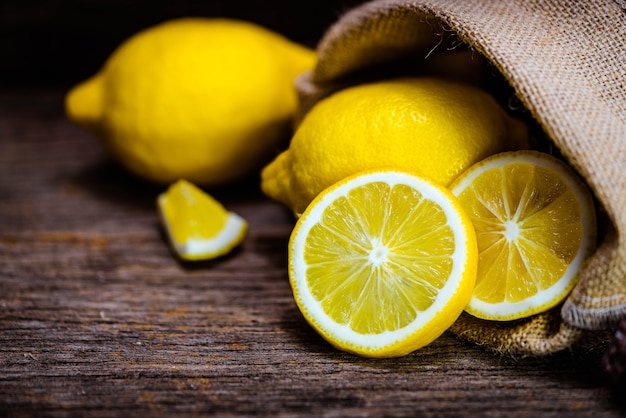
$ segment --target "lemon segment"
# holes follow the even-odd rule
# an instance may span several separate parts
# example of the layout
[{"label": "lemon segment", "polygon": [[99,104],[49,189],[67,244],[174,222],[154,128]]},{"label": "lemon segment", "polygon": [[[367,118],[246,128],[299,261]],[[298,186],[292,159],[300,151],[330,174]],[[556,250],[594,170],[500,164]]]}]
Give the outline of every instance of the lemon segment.
[{"label": "lemon segment", "polygon": [[479,254],[477,281],[472,298],[466,310],[476,317],[493,320],[512,320],[530,316],[554,307],[564,299],[574,286],[583,264],[594,248],[596,231],[594,206],[590,193],[572,170],[558,159],[536,151],[520,151],[503,153],[490,157],[472,167],[452,184],[451,188],[472,220],[476,232]]},{"label": "lemon segment", "polygon": [[185,180],[179,180],[158,197],[157,201],[160,217],[174,251],[181,258],[187,260],[200,260],[213,258],[226,254],[243,241],[247,230],[247,222],[241,217],[233,212],[228,211],[216,200],[191,183]]},{"label": "lemon segment", "polygon": [[477,255],[475,236],[471,223],[452,194],[446,189],[428,180],[404,172],[383,170],[358,174],[347,178],[322,192],[298,220],[289,241],[289,277],[297,305],[309,324],[336,348],[367,357],[391,357],[405,355],[434,341],[454,322],[468,302],[475,282]]},{"label": "lemon segment", "polygon": [[362,171],[391,168],[419,174],[447,186],[459,175],[473,164],[500,151],[521,149],[529,147],[528,131],[524,123],[509,116],[489,94],[472,86],[441,79],[424,77],[420,78],[401,78],[363,84],[341,90],[320,101],[307,113],[293,136],[288,148],[263,169],[261,188],[267,196],[284,204],[299,215],[319,192],[344,178]]}]

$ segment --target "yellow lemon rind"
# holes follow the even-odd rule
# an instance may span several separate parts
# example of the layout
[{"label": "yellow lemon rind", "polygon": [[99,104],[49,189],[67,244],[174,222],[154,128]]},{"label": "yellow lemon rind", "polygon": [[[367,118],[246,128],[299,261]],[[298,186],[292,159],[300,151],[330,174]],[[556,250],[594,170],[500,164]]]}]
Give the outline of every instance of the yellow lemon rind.
[{"label": "yellow lemon rind", "polygon": [[464,311],[480,319],[499,321],[509,321],[529,317],[548,310],[556,306],[563,301],[577,283],[580,271],[595,247],[596,237],[596,217],[593,200],[587,188],[571,168],[562,161],[548,154],[531,150],[501,152],[477,163],[456,179],[450,187],[454,195],[458,195],[467,187],[481,174],[489,169],[502,166],[502,161],[531,163],[552,170],[557,173],[574,193],[577,198],[581,212],[581,223],[583,228],[582,241],[575,257],[560,280],[550,287],[533,296],[522,301],[513,303],[505,302],[494,304],[482,301],[473,296]]},{"label": "yellow lemon rind", "polygon": [[[314,199],[298,220],[289,241],[289,277],[295,300],[298,307],[307,321],[325,340],[338,349],[365,357],[381,358],[403,356],[431,343],[447,330],[462,312],[468,302],[475,282],[477,253],[476,241],[472,225],[454,196],[444,187],[412,174],[393,170],[377,170],[355,174],[329,187]],[[372,181],[383,181],[391,184],[404,183],[417,188],[426,197],[444,206],[455,237],[454,266],[452,272],[433,305],[419,315],[417,319],[404,328],[375,335],[358,333],[349,328],[334,321],[325,313],[320,303],[313,297],[306,284],[306,264],[303,258],[303,249],[309,231],[326,207],[334,200],[353,187],[365,184]]]},{"label": "yellow lemon rind", "polygon": [[242,179],[260,169],[282,145],[292,131],[292,121],[297,110],[297,94],[292,81],[302,72],[313,68],[317,58],[314,50],[292,41],[278,33],[248,21],[223,18],[181,17],[158,24],[130,36],[112,52],[100,70],[90,78],[74,86],[65,97],[65,112],[69,120],[84,128],[98,138],[108,153],[131,173],[156,184],[165,185],[184,177],[202,186],[223,186]]},{"label": "yellow lemon rind", "polygon": [[287,149],[270,162],[261,173],[261,188],[267,196],[285,205],[295,213],[302,213],[315,196],[328,186],[350,175],[367,170],[393,168],[422,175],[447,186],[459,175],[473,164],[497,152],[530,147],[528,129],[522,121],[510,117],[489,94],[473,86],[433,77],[400,77],[356,85],[337,91],[315,104],[299,123]]}]

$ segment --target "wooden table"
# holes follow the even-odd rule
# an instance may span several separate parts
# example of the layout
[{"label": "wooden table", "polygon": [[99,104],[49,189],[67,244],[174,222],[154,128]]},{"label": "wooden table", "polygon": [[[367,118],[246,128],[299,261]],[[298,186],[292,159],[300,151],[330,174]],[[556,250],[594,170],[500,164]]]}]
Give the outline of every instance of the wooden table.
[{"label": "wooden table", "polygon": [[445,334],[428,347],[402,358],[379,360],[361,358],[334,350],[307,325],[294,305],[287,278],[287,242],[294,220],[284,208],[261,195],[256,177],[226,190],[212,191],[221,202],[250,221],[249,234],[239,250],[216,261],[182,265],[170,254],[158,221],[154,198],[162,189],[138,181],[108,159],[97,141],[64,118],[62,105],[64,88],[0,91],[0,416],[176,416],[205,414],[236,416],[520,416],[622,416],[626,407],[603,373],[599,362],[605,349],[567,351],[545,358],[511,358],[498,356]]}]

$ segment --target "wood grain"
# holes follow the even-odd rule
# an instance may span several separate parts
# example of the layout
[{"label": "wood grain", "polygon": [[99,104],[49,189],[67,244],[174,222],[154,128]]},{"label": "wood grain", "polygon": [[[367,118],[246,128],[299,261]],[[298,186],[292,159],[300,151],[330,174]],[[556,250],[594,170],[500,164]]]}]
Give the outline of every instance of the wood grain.
[{"label": "wood grain", "polygon": [[286,245],[294,220],[284,208],[262,196],[255,177],[227,189],[211,191],[218,199],[250,221],[250,231],[242,247],[220,260],[195,264],[180,263],[170,254],[157,218],[154,200],[161,189],[133,178],[106,157],[97,141],[65,119],[62,112],[63,89],[4,90],[0,96],[0,416],[180,416],[191,415],[264,416],[589,416],[622,416],[625,406],[600,369],[600,359],[605,347],[568,351],[545,358],[502,358],[460,341],[447,333],[424,349],[399,359],[369,360],[336,351],[307,326],[295,306],[288,286]]}]

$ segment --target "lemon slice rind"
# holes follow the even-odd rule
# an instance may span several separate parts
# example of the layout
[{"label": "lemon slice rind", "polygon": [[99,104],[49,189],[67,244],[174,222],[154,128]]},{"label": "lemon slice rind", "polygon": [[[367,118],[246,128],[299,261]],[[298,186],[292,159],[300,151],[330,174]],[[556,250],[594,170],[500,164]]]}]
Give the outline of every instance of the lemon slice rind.
[{"label": "lemon slice rind", "polygon": [[212,258],[226,254],[240,243],[245,235],[247,228],[247,222],[241,217],[233,212],[229,212],[226,223],[218,235],[210,239],[206,239],[190,238],[184,242],[178,242],[171,238],[172,235],[168,229],[168,236],[170,236],[170,242],[176,253],[188,260]]},{"label": "lemon slice rind", "polygon": [[[304,212],[293,231],[290,241],[289,276],[297,305],[309,323],[328,341],[337,348],[368,357],[389,357],[407,354],[431,342],[443,333],[461,313],[469,298],[475,277],[476,244],[471,223],[452,194],[446,189],[411,174],[391,170],[356,174],[332,186],[318,196]],[[338,323],[325,312],[321,302],[314,297],[306,283],[307,271],[307,264],[304,258],[304,249],[309,231],[315,225],[325,209],[336,199],[348,191],[373,181],[383,181],[391,187],[397,184],[405,184],[419,190],[423,197],[437,204],[445,210],[447,221],[454,234],[455,249],[452,256],[453,268],[443,287],[438,292],[437,298],[429,308],[421,312],[413,322],[400,329],[373,334],[365,334],[354,331],[350,326]],[[447,318],[439,325],[433,323],[437,317],[439,321],[444,311]],[[460,291],[461,287],[469,289],[466,295]]]},{"label": "lemon slice rind", "polygon": [[507,163],[527,163],[550,170],[556,173],[576,197],[580,212],[580,220],[583,230],[581,241],[576,254],[559,280],[551,286],[524,300],[517,302],[501,302],[494,304],[472,297],[465,310],[470,314],[481,319],[504,321],[513,320],[531,316],[554,307],[560,303],[575,286],[580,272],[595,245],[596,232],[595,227],[595,213],[593,201],[586,187],[573,171],[563,162],[547,154],[530,150],[524,150],[500,153],[490,157],[476,164],[455,180],[450,187],[454,195],[459,196],[474,180],[487,171],[503,166],[503,160]]}]

